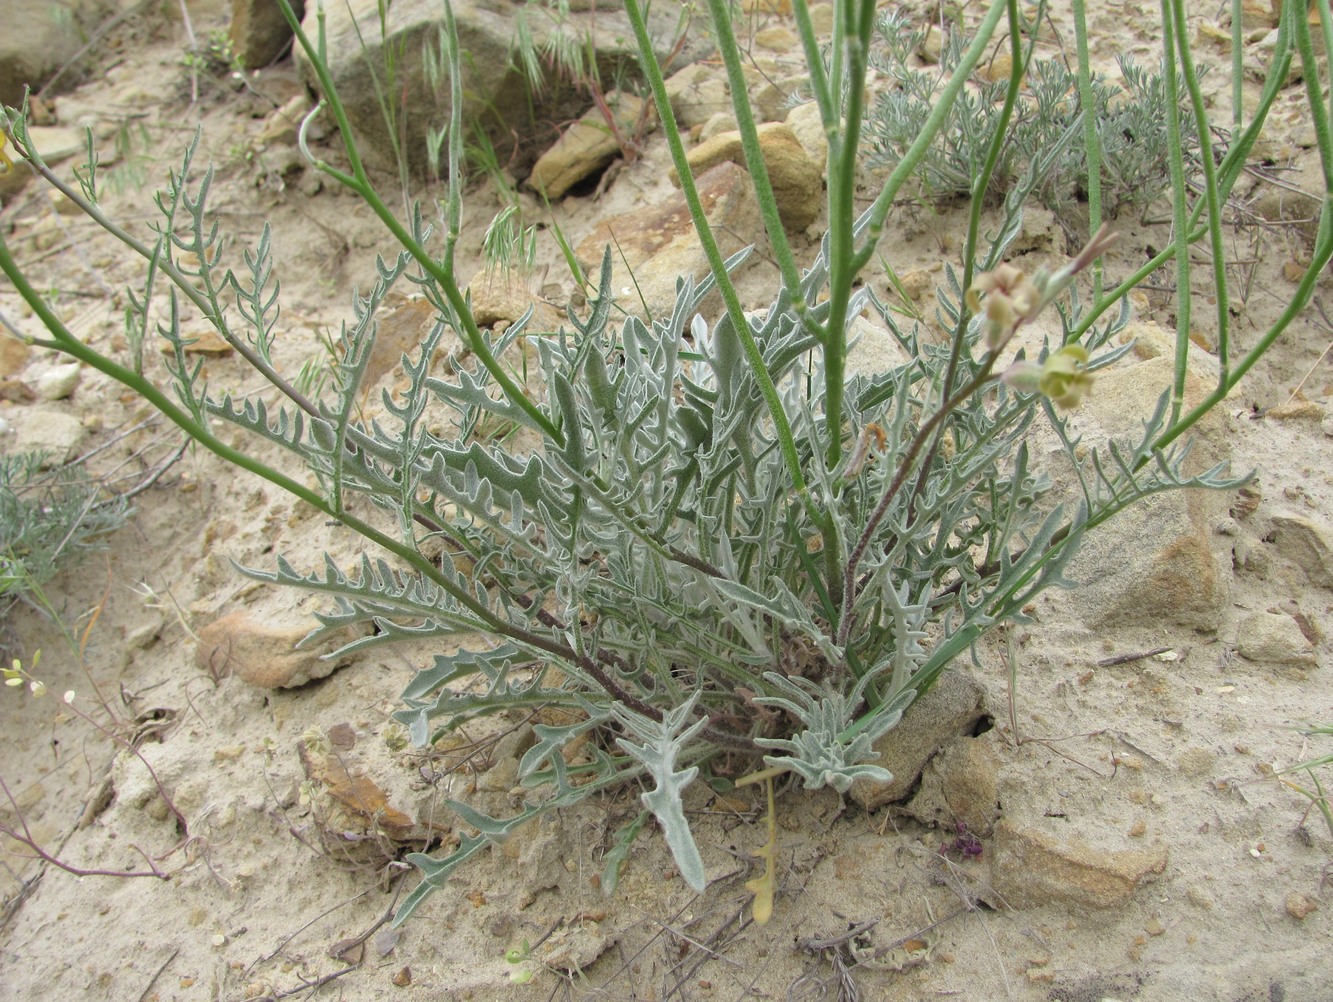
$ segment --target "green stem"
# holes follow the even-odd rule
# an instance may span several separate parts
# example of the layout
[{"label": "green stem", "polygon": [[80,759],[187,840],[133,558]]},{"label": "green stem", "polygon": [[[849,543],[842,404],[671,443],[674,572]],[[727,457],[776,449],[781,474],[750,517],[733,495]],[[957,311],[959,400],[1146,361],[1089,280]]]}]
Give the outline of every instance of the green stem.
[{"label": "green stem", "polygon": [[[1166,448],[1226,397],[1229,392],[1265,353],[1311,301],[1316,287],[1333,258],[1333,136],[1330,132],[1328,109],[1324,106],[1323,87],[1303,4],[1288,0],[1282,18],[1293,26],[1297,48],[1301,56],[1307,90],[1307,100],[1314,126],[1321,159],[1324,189],[1319,225],[1309,265],[1286,307],[1268,331],[1229,371],[1225,380],[1220,380],[1215,390],[1185,415],[1177,420],[1153,443],[1154,452]],[[1321,16],[1328,25],[1328,0],[1321,0]],[[1256,118],[1253,127],[1263,119]]]},{"label": "green stem", "polygon": [[[1017,0],[1007,0],[1011,61],[1011,69],[1004,103],[1001,109],[982,170],[975,181],[970,196],[968,230],[962,257],[963,265],[962,289],[969,290],[975,277],[976,251],[979,238],[984,197],[996,170],[1002,150],[1008,139],[1007,132],[1020,92],[1028,61],[1023,49],[1019,12]],[[966,333],[972,315],[963,301],[959,305],[959,314],[951,342],[950,355],[943,383],[942,400],[947,404],[951,397],[958,368],[966,348]],[[913,519],[912,510],[916,499],[925,489],[939,446],[938,436],[931,444],[921,464],[907,515],[909,525]]]},{"label": "green stem", "polygon": [[[1259,104],[1254,116],[1239,138],[1234,138],[1218,169],[1220,199],[1226,202],[1237,180],[1244,172],[1250,152],[1257,141],[1270,111],[1282,89],[1290,68],[1292,51],[1290,19],[1283,17],[1280,21],[1275,49]],[[1153,272],[1174,258],[1177,249],[1172,243],[1110,293],[1092,305],[1066,343],[1078,342],[1105,313]],[[1191,212],[1189,243],[1195,242],[1207,232],[1207,228],[1196,226],[1206,203],[1199,199]]]},{"label": "green stem", "polygon": [[[167,275],[183,295],[191,301],[201,314],[243,358],[298,407],[312,417],[320,416],[314,404],[287,381],[244,339],[232,332],[216,301],[198,290],[191,278],[180,271],[163,249],[171,244],[170,234],[162,234],[154,248],[149,248],[108,217],[94,204],[52,172],[28,140],[25,123],[21,119],[9,125],[16,146],[43,179],[67,198],[108,233]],[[182,192],[187,180],[183,171],[176,181]]]},{"label": "green stem", "polygon": [[[443,292],[453,312],[459,334],[511,402],[517,406],[559,446],[563,445],[563,437],[556,423],[535,404],[512,379],[495,357],[476,323],[471,310],[450,269],[430,255],[381,199],[369,178],[352,135],[351,126],[330,75],[327,63],[317,58],[317,52],[292,11],[289,0],[277,0],[299,43],[310,59],[326,101],[336,120],[351,167],[351,174],[340,171],[320,160],[311,158],[315,167],[356,192],[401,245]],[[459,72],[457,48],[455,44],[450,54],[454,63],[450,70],[455,76]],[[455,194],[451,191],[451,226]],[[454,140],[451,136],[451,157],[454,152]],[[445,260],[450,262],[452,255],[447,250]]]},{"label": "green stem", "polygon": [[[1102,194],[1101,189],[1102,153],[1095,112],[1096,108],[1092,80],[1086,22],[1086,0],[1073,0],[1073,9],[1077,53],[1079,102],[1083,119],[1084,144],[1087,173],[1086,179],[1089,211],[1089,233],[1098,233],[1102,224]],[[1102,292],[1102,264],[1099,257],[1093,264],[1093,296],[1099,300]]]},{"label": "green stem", "polygon": [[652,90],[684,196],[711,270],[724,301],[730,320],[741,343],[750,368],[773,421],[778,443],[795,490],[821,525],[827,520],[819,514],[810,497],[793,434],[778,393],[751,332],[734,285],[727,272],[725,262],[704,211],[688,162],[681,137],[672,112],[661,69],[656,60],[639,0],[627,0],[626,5],[640,51],[642,68]]},{"label": "green stem", "polygon": [[[740,58],[740,50],[731,26],[727,0],[708,0],[712,19],[717,37],[717,48],[723,59],[731,92],[732,107],[735,114],[747,168],[755,186],[758,203],[773,253],[786,286],[796,298],[801,286],[799,270],[782,222],[761,147]],[[804,319],[809,304],[794,299],[793,306]]]},{"label": "green stem", "polygon": [[[1219,197],[1216,167],[1213,158],[1211,137],[1206,108],[1197,72],[1192,59],[1188,39],[1188,25],[1183,3],[1179,0],[1171,0],[1181,70],[1190,96],[1199,148],[1199,159],[1203,180],[1206,220],[1210,241],[1217,315],[1217,354],[1222,382],[1228,382],[1229,352],[1229,303],[1226,258],[1222,229],[1222,203]],[[1174,160],[1184,160],[1179,147],[1175,147]]]},{"label": "green stem", "polygon": [[1243,58],[1242,53],[1243,37],[1242,22],[1243,0],[1231,0],[1231,35],[1232,115],[1233,136],[1241,132],[1243,123]]},{"label": "green stem", "polygon": [[811,92],[819,110],[826,140],[830,145],[836,138],[838,125],[836,106],[832,95],[820,45],[811,20],[806,0],[793,0],[792,9],[797,26],[797,31],[802,43]]},{"label": "green stem", "polygon": [[1178,420],[1182,409],[1187,371],[1192,299],[1189,251],[1189,192],[1184,175],[1176,56],[1177,32],[1172,12],[1172,0],[1161,0],[1160,6],[1163,23],[1163,57],[1168,147],[1172,155],[1168,158],[1172,194],[1174,259],[1176,267],[1176,338],[1170,424],[1174,425]]},{"label": "green stem", "polygon": [[957,67],[940,94],[920,133],[892,172],[869,210],[866,243],[857,256],[857,268],[863,267],[872,257],[889,212],[900,189],[913,176],[919,163],[926,155],[936,136],[944,126],[957,99],[986,50],[1001,18],[1008,11],[1008,0],[994,0],[978,29],[977,34],[963,54]]},{"label": "green stem", "polygon": [[824,348],[825,411],[828,467],[836,467],[842,455],[842,417],[846,374],[847,328],[852,286],[866,261],[858,261],[855,244],[855,200],[860,135],[864,116],[864,90],[875,8],[875,0],[860,0],[856,5],[849,1],[836,6],[835,19],[841,22],[846,76],[834,98],[845,102],[843,120],[836,136],[830,136],[828,172],[829,233],[829,311]]}]

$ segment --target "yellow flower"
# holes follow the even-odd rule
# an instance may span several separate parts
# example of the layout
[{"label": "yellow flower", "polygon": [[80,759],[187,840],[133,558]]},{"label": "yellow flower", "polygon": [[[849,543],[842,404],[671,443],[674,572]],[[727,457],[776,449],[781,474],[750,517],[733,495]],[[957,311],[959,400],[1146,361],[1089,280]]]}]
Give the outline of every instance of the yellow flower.
[{"label": "yellow flower", "polygon": [[1094,380],[1086,368],[1089,357],[1087,352],[1081,345],[1071,344],[1056,351],[1046,361],[1039,384],[1040,391],[1062,409],[1071,409],[1077,406],[1091,389]]},{"label": "yellow flower", "polygon": [[10,172],[13,168],[13,162],[4,149],[8,141],[8,134],[2,129],[0,129],[0,175],[4,175]]},{"label": "yellow flower", "polygon": [[1043,364],[1022,361],[1013,363],[1000,377],[1006,384],[1021,392],[1031,393],[1038,392],[1049,398],[1061,409],[1071,409],[1078,406],[1091,389],[1094,380],[1086,367],[1089,357],[1087,351],[1080,345],[1072,344],[1063,347],[1052,353]]}]

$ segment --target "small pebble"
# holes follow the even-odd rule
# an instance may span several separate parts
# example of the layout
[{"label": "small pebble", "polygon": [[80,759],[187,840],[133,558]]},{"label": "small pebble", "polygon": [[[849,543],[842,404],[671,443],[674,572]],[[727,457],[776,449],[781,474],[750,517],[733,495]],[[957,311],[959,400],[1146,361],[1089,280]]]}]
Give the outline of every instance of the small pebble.
[{"label": "small pebble", "polygon": [[1312,913],[1318,910],[1318,904],[1307,895],[1297,892],[1290,892],[1285,899],[1285,909],[1288,915],[1299,921],[1303,920]]},{"label": "small pebble", "polygon": [[81,365],[76,362],[55,366],[37,378],[35,388],[38,395],[43,400],[54,401],[66,398],[71,394],[79,382]]}]

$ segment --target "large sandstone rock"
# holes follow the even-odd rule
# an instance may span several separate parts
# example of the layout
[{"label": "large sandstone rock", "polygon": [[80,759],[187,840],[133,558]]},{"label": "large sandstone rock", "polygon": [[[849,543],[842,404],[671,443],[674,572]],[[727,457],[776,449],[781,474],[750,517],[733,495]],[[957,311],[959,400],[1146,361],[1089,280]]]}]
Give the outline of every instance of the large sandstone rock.
[{"label": "large sandstone rock", "polygon": [[881,756],[872,763],[890,771],[894,777],[886,783],[858,779],[850,788],[850,798],[868,811],[905,799],[917,784],[928,762],[943,748],[962,736],[974,733],[980,720],[987,715],[985,692],[980,683],[963,667],[953,667],[943,673],[933,687],[910,707],[899,724],[878,740],[873,747]]},{"label": "large sandstone rock", "polygon": [[1125,906],[1138,888],[1163,873],[1170,858],[1166,847],[1109,849],[1094,846],[1077,837],[1065,838],[1005,819],[997,824],[992,845],[992,886],[1000,901],[1009,907],[1024,908],[1060,902],[1091,908],[1107,909]]},{"label": "large sandstone rock", "polygon": [[35,92],[51,82],[54,74],[65,69],[56,83],[58,89],[69,89],[79,81],[80,74],[76,60],[97,27],[113,10],[113,5],[102,0],[72,0],[66,3],[7,3],[0,7],[0,19],[4,26],[0,33],[0,103],[15,106],[21,104],[25,85]]},{"label": "large sandstone rock", "polygon": [[[1207,632],[1219,629],[1230,605],[1231,553],[1227,540],[1214,530],[1225,515],[1229,496],[1220,492],[1174,491],[1141,501],[1089,533],[1066,575],[1080,586],[1068,599],[1088,626],[1183,626]],[[1171,385],[1173,366],[1167,335],[1153,324],[1133,324],[1126,335],[1136,337],[1136,352],[1116,366],[1098,373],[1092,394],[1072,420],[1088,448],[1108,440],[1137,441],[1162,392]],[[1226,413],[1216,409],[1195,427],[1186,472],[1198,473],[1230,458]],[[1191,349],[1191,372],[1186,385],[1186,408],[1202,398],[1213,386],[1206,367],[1215,361],[1195,347]],[[1080,497],[1071,483],[1068,498]]]},{"label": "large sandstone rock", "polygon": [[[823,179],[823,166],[812,158],[790,127],[784,123],[770,123],[758,127],[759,142],[784,228],[794,231],[803,230],[815,221],[822,205]],[[745,160],[739,132],[733,131],[717,135],[689,151],[688,160],[692,171],[697,175],[723,162],[731,162],[744,166]]]},{"label": "large sandstone rock", "polygon": [[631,94],[617,92],[607,96],[607,105],[613,117],[619,136],[612,130],[600,108],[593,108],[563,133],[557,142],[538,159],[527,182],[530,187],[553,200],[563,197],[571,188],[609,166],[621,152],[621,138],[632,139],[640,122],[645,120],[645,101]]},{"label": "large sandstone rock", "polygon": [[[709,268],[682,194],[660,206],[625,214],[602,223],[575,249],[579,260],[589,275],[598,276],[605,247],[613,247],[615,289],[629,289],[622,297],[622,307],[634,311],[640,295],[649,315],[656,317],[670,316],[676,297],[676,278],[690,275],[699,281]],[[745,247],[744,238],[759,231],[760,219],[753,189],[742,167],[726,161],[696,179],[699,195],[723,254],[730,255]]]},{"label": "large sandstone rock", "polygon": [[350,657],[330,657],[333,651],[354,637],[345,630],[337,641],[325,641],[316,648],[298,648],[313,624],[297,625],[276,624],[267,619],[262,621],[242,611],[236,611],[217,619],[199,631],[195,657],[196,667],[217,678],[236,674],[249,684],[261,688],[292,688],[326,676],[349,662]]},{"label": "large sandstone rock", "polygon": [[[449,85],[446,75],[433,85],[427,62],[437,58],[443,21],[439,0],[398,0],[389,7],[383,36],[376,0],[352,0],[325,5],[327,48],[333,82],[343,102],[365,158],[386,168],[395,166],[390,133],[376,93],[385,92],[387,50],[395,54],[393,89],[387,96],[399,116],[404,155],[416,177],[426,177],[442,166],[430,163],[427,139],[429,129],[439,130],[449,122]],[[455,0],[454,11],[463,61],[464,125],[468,142],[478,127],[490,138],[502,161],[525,166],[558,137],[554,124],[575,119],[592,103],[585,93],[551,71],[541,92],[533,92],[511,56],[517,20],[526,5],[509,0]],[[633,82],[641,77],[633,32],[624,10],[572,11],[565,27],[534,7],[527,8],[527,25],[537,52],[542,52],[558,31],[590,41],[600,80]],[[655,10],[649,26],[663,60],[668,58],[675,21],[665,10]],[[318,82],[304,51],[295,53],[302,76],[314,86]],[[314,5],[302,24],[313,39],[317,30]]]},{"label": "large sandstone rock", "polygon": [[[229,36],[233,50],[247,69],[259,69],[273,63],[283,55],[292,42],[293,34],[278,4],[273,0],[232,0],[232,17],[229,30]],[[292,0],[292,6],[297,18],[303,17],[305,12],[305,0]]]}]

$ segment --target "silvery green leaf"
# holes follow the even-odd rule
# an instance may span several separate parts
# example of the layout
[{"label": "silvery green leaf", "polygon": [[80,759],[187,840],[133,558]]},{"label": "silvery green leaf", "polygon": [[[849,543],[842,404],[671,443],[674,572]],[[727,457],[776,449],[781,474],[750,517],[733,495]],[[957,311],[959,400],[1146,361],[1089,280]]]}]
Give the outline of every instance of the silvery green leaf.
[{"label": "silvery green leaf", "polygon": [[699,693],[695,692],[685,703],[665,712],[662,722],[654,721],[618,703],[610,706],[614,717],[644,743],[637,744],[625,737],[617,737],[617,743],[644,766],[657,785],[653,790],[641,794],[641,800],[659,821],[683,879],[695,892],[702,892],[707,883],[704,866],[684,812],[682,794],[698,775],[698,766],[676,771],[676,761],[682,751],[707,723],[707,717],[701,717],[688,727],[684,727],[698,701]]}]

